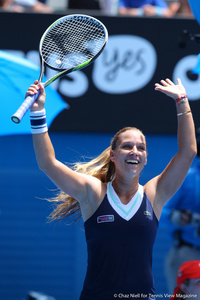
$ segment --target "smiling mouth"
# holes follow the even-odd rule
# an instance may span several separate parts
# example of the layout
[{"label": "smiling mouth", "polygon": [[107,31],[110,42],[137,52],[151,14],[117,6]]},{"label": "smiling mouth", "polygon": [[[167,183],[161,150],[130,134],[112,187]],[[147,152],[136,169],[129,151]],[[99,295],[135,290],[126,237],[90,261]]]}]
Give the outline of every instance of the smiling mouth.
[{"label": "smiling mouth", "polygon": [[128,159],[130,160],[126,160],[126,163],[130,164],[135,165],[139,164],[139,161],[135,160],[131,159],[133,160]]}]

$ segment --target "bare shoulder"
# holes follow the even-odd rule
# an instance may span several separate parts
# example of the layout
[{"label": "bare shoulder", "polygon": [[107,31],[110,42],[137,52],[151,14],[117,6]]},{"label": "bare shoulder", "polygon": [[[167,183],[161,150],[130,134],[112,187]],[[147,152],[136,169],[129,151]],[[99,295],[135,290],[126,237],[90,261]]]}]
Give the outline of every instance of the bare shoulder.
[{"label": "bare shoulder", "polygon": [[90,176],[92,177],[89,176],[88,185],[87,190],[88,188],[87,195],[87,199],[86,199],[80,203],[81,211],[84,222],[85,221],[91,217],[98,208],[103,200],[106,194],[107,188],[107,184],[94,177]]}]

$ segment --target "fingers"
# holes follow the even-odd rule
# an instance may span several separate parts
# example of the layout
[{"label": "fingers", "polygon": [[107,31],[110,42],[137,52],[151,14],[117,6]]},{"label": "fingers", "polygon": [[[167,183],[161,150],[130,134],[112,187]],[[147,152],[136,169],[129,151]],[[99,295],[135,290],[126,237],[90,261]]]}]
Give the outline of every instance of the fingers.
[{"label": "fingers", "polygon": [[168,78],[164,79],[166,80],[161,80],[159,85],[159,83],[156,83],[155,86],[155,90],[158,91],[162,92],[168,96],[174,99],[176,99],[186,94],[185,88],[184,87],[181,82],[180,78],[177,79],[177,84],[175,84]]},{"label": "fingers", "polygon": [[41,83],[39,83],[39,86],[38,84],[40,91],[41,94],[45,94],[45,89],[43,84]]},{"label": "fingers", "polygon": [[33,95],[37,93],[39,88],[37,85],[32,84],[29,88],[27,92],[27,94]]},{"label": "fingers", "polygon": [[174,83],[168,78],[167,77],[166,82],[170,85],[174,85]]},{"label": "fingers", "polygon": [[160,89],[163,87],[163,86],[157,83],[155,83],[155,90]]},{"label": "fingers", "polygon": [[166,88],[170,86],[174,86],[174,83],[168,78],[164,79],[166,80],[161,80],[159,85],[159,83],[156,83],[155,86],[155,90],[162,89],[165,87],[166,87]]},{"label": "fingers", "polygon": [[27,92],[28,94],[33,95],[37,93],[39,89],[40,91],[40,93],[43,94],[44,92],[44,88],[42,84],[43,83],[39,83],[38,85],[38,80],[36,80],[29,88]]},{"label": "fingers", "polygon": [[155,89],[158,90],[158,89],[160,90],[163,89],[161,90],[166,89],[164,88],[169,86],[169,85],[165,80],[161,80],[160,83],[159,85],[159,83],[155,83]]},{"label": "fingers", "polygon": [[182,83],[180,79],[181,78],[177,78],[177,81],[178,85],[182,85]]},{"label": "fingers", "polygon": [[172,82],[169,78],[164,79],[166,80],[161,80],[159,85],[159,83],[156,83],[155,85],[155,89],[157,90],[162,88],[163,89],[173,87],[173,89],[178,88],[180,90],[184,90],[184,88],[180,79],[181,78],[177,78],[177,85]]},{"label": "fingers", "polygon": [[[174,85],[176,85],[168,78],[167,78],[164,80],[159,81],[161,82],[163,86]],[[177,82],[179,86],[180,85],[182,84],[180,78],[177,78]]]},{"label": "fingers", "polygon": [[164,79],[166,80],[162,80],[160,81],[164,87],[165,86],[174,85],[174,83],[168,78]]}]

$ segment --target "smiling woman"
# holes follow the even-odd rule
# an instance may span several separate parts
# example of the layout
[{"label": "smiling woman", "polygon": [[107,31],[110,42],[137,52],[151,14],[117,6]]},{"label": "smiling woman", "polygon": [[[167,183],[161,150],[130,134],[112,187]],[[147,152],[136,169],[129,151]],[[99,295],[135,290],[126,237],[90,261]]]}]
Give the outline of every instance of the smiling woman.
[{"label": "smiling woman", "polygon": [[40,94],[38,99],[31,108],[31,118],[37,117],[37,124],[32,132],[34,147],[38,165],[61,190],[58,196],[51,200],[58,204],[50,216],[50,220],[61,219],[74,215],[76,220],[82,217],[84,222],[88,254],[88,266],[85,280],[80,300],[88,300],[93,299],[110,300],[122,295],[145,295],[145,299],[152,300],[155,293],[152,271],[152,253],[157,231],[159,218],[164,205],[180,187],[196,154],[196,144],[194,124],[186,92],[179,78],[176,85],[171,80],[167,79],[155,84],[155,90],[162,92],[175,100],[178,119],[178,151],[162,173],[153,178],[143,186],[139,182],[140,174],[147,162],[147,149],[145,137],[139,129],[132,127],[125,127],[117,133],[111,141],[111,145],[96,158],[88,162],[75,164],[74,168],[70,168],[56,159],[54,149],[49,137],[47,126],[44,121],[46,117],[44,107],[46,95],[42,85],[31,85],[27,94],[34,95],[40,88]]}]

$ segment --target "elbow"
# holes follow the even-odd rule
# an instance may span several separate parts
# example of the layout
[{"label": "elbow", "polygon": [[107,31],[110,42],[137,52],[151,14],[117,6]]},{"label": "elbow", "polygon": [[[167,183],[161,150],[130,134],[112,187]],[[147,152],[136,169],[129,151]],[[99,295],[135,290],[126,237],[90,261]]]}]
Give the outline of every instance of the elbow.
[{"label": "elbow", "polygon": [[43,162],[38,162],[38,168],[45,173],[46,173],[47,167],[47,165]]},{"label": "elbow", "polygon": [[196,156],[197,154],[197,148],[196,144],[192,147],[191,148],[188,155],[189,160],[191,160],[191,163]]},{"label": "elbow", "polygon": [[38,166],[40,170],[44,173],[50,178],[51,178],[51,179],[55,177],[56,169],[57,171],[60,167],[60,162],[54,157],[56,156],[52,156],[48,157],[47,155],[46,159],[42,159],[44,160],[38,162]]},{"label": "elbow", "polygon": [[195,142],[191,148],[191,150],[193,158],[194,159],[198,152],[198,149],[196,139]]},{"label": "elbow", "polygon": [[196,157],[197,153],[197,146],[193,151],[193,158],[191,159],[194,159]]},{"label": "elbow", "polygon": [[187,161],[189,165],[191,165],[194,159],[197,154],[197,148],[195,144],[193,145],[191,145],[190,148],[185,151],[181,152],[183,151],[179,152],[179,153],[182,157],[184,160],[186,164]]},{"label": "elbow", "polygon": [[54,163],[50,160],[43,160],[41,161],[37,161],[39,169],[45,173],[48,174],[49,170],[53,164]]},{"label": "elbow", "polygon": [[38,155],[38,153],[36,153],[36,158],[37,164],[39,169],[45,173],[47,173],[49,169],[50,170],[56,163],[56,159],[54,151],[51,151],[50,153],[43,151],[41,156],[41,151]]}]

